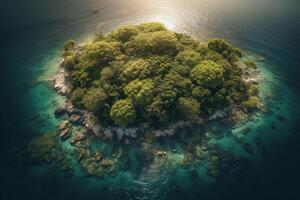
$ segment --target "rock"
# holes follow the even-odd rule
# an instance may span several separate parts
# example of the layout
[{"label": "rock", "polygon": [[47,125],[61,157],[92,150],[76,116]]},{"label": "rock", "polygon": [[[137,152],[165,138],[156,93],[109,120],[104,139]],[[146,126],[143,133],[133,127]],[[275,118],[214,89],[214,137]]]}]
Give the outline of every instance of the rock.
[{"label": "rock", "polygon": [[137,133],[138,129],[136,128],[128,128],[126,132],[126,134],[128,137],[135,138],[137,137]]},{"label": "rock", "polygon": [[65,139],[69,137],[70,135],[70,128],[65,128],[67,129],[64,129],[60,131],[60,136],[59,134],[60,137]]},{"label": "rock", "polygon": [[94,156],[90,158],[90,160],[98,162],[99,161],[103,158],[103,155],[101,153],[97,152]]},{"label": "rock", "polygon": [[113,140],[113,136],[114,136],[113,132],[109,129],[105,129],[103,133],[104,137],[104,139],[108,139]]},{"label": "rock", "polygon": [[257,85],[259,83],[257,79],[253,78],[249,78],[244,81],[248,84],[253,84]]},{"label": "rock", "polygon": [[212,115],[207,119],[209,120],[215,120],[224,118],[226,115],[227,114],[223,111],[219,110],[220,111],[217,111]]},{"label": "rock", "polygon": [[86,134],[85,134],[81,132],[77,132],[75,136],[70,143],[72,144],[76,144],[74,143],[84,140],[86,138]]},{"label": "rock", "polygon": [[62,122],[59,126],[59,130],[62,130],[67,128],[70,127],[70,122],[66,120]]},{"label": "rock", "polygon": [[202,151],[201,146],[196,146],[195,153],[198,159],[203,160],[205,158],[205,154],[203,150]]},{"label": "rock", "polygon": [[120,141],[122,140],[125,133],[123,129],[119,128],[118,127],[115,131],[117,136],[118,142],[122,142]]},{"label": "rock", "polygon": [[70,101],[66,101],[66,106],[65,104],[66,110],[70,115],[73,111],[74,107],[74,106]]},{"label": "rock", "polygon": [[66,94],[69,87],[67,84],[66,79],[66,73],[64,68],[60,68],[59,72],[58,73],[54,78],[54,89],[58,91],[58,93],[64,95]]},{"label": "rock", "polygon": [[195,122],[195,123],[197,126],[201,126],[204,125],[205,121],[204,118],[198,118]]},{"label": "rock", "polygon": [[113,165],[113,161],[106,159],[102,159],[100,163],[101,166],[105,168],[109,167],[109,166]]},{"label": "rock", "polygon": [[127,138],[124,139],[124,144],[126,144],[126,145],[130,144],[130,140]]},{"label": "rock", "polygon": [[286,118],[280,115],[278,115],[277,118],[280,122],[286,122],[287,121]]},{"label": "rock", "polygon": [[74,140],[76,141],[80,141],[86,138],[86,135],[84,133],[80,132],[79,132],[75,135]]},{"label": "rock", "polygon": [[73,123],[80,124],[81,122],[81,117],[82,119],[81,115],[75,114],[71,114],[69,118],[69,121]]},{"label": "rock", "polygon": [[167,152],[165,151],[160,151],[160,150],[156,152],[156,156],[163,156],[167,155]]},{"label": "rock", "polygon": [[61,107],[59,107],[55,109],[54,113],[56,117],[58,117],[64,115],[66,113],[66,109]]},{"label": "rock", "polygon": [[248,143],[244,143],[243,146],[243,148],[247,153],[252,154],[253,154],[253,150],[252,146]]},{"label": "rock", "polygon": [[77,159],[78,162],[80,162],[84,155],[83,153],[80,153]]}]

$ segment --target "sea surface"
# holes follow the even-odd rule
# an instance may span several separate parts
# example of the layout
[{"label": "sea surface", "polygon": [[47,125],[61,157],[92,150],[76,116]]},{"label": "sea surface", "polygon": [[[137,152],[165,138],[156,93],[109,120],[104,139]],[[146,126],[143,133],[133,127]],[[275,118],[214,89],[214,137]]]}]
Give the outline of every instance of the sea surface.
[{"label": "sea surface", "polygon": [[[300,1],[296,0],[41,0],[0,0],[0,93],[0,199],[44,199],[115,199],[192,199],[300,199],[300,44]],[[139,23],[147,21],[158,21],[164,23],[169,29],[191,35],[204,41],[213,37],[223,37],[245,51],[247,56],[255,60],[264,76],[260,94],[271,111],[266,114],[257,115],[249,122],[232,130],[232,134],[238,134],[246,128],[251,131],[246,138],[250,143],[260,140],[260,148],[255,150],[254,156],[255,164],[251,171],[251,175],[246,181],[230,184],[220,181],[213,181],[205,175],[204,169],[178,169],[176,173],[168,173],[158,162],[146,169],[139,169],[139,175],[123,171],[113,178],[98,179],[81,176],[66,177],[60,170],[48,165],[34,165],[22,159],[22,146],[26,145],[36,136],[55,130],[59,122],[54,116],[53,112],[56,107],[64,104],[64,99],[55,92],[46,80],[57,72],[64,41],[71,38],[80,42],[89,41],[96,32],[108,32],[118,25],[126,23]],[[221,142],[224,148],[244,154],[229,138],[224,138]]]}]

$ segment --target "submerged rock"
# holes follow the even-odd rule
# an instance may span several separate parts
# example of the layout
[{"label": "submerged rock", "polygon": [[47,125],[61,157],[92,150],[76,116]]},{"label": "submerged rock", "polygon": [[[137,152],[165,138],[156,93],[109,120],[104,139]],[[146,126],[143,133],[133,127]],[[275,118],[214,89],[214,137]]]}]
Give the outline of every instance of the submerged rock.
[{"label": "submerged rock", "polygon": [[69,143],[74,144],[85,139],[86,138],[86,134],[83,132],[77,132],[74,137],[71,141],[71,142]]},{"label": "submerged rock", "polygon": [[56,117],[58,117],[64,115],[66,113],[66,109],[62,107],[59,107],[55,109],[54,113]]},{"label": "submerged rock", "polygon": [[113,165],[115,163],[111,160],[105,159],[102,159],[100,163],[101,166],[105,168],[106,168]]},{"label": "submerged rock", "polygon": [[163,156],[167,155],[167,152],[165,151],[160,151],[160,150],[156,152],[155,155],[158,156]]},{"label": "submerged rock", "polygon": [[126,144],[126,145],[130,144],[130,140],[126,137],[124,140],[124,144]]},{"label": "submerged rock", "polygon": [[95,152],[95,155],[89,159],[96,162],[102,160],[103,156],[101,153],[97,152],[96,154]]},{"label": "submerged rock", "polygon": [[115,130],[118,141],[118,142],[122,142],[121,141],[123,138],[125,134],[125,133],[124,129],[120,128],[116,128]]},{"label": "submerged rock", "polygon": [[210,120],[216,120],[221,119],[225,117],[226,117],[226,113],[224,111],[220,110],[217,111],[207,119]]}]

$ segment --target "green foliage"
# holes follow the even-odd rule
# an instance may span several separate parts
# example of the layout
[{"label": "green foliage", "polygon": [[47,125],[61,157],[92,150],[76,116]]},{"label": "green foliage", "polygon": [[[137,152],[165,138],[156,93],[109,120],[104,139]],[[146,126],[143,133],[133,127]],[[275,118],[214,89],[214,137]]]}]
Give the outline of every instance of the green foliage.
[{"label": "green foliage", "polygon": [[74,106],[81,108],[83,105],[82,101],[84,96],[86,92],[86,89],[80,88],[78,88],[72,92],[71,96],[71,100]]},{"label": "green foliage", "polygon": [[208,101],[211,95],[211,91],[210,90],[200,86],[197,86],[193,88],[192,92],[192,96],[200,102],[203,102]]},{"label": "green foliage", "polygon": [[232,62],[236,61],[236,60],[242,56],[242,52],[238,49],[234,47],[224,40],[222,39],[211,39],[213,40],[209,40],[208,45],[209,48],[219,53],[225,57],[227,59]]},{"label": "green foliage", "polygon": [[118,28],[112,31],[108,36],[114,39],[122,42],[126,42],[130,40],[133,37],[137,35],[139,31],[137,27],[129,24],[130,25],[125,25],[121,26]]},{"label": "green foliage", "polygon": [[221,85],[223,85],[222,84],[224,80],[223,74],[224,70],[221,66],[212,61],[203,61],[203,62],[196,66],[191,72],[191,78],[197,85],[202,86],[207,88],[211,88],[213,89]]},{"label": "green foliage", "polygon": [[158,22],[145,22],[147,23],[143,23],[139,25],[137,25],[137,27],[140,31],[145,32],[152,32],[163,31],[167,31],[166,27],[162,24]]},{"label": "green foliage", "polygon": [[122,99],[116,102],[115,102],[111,109],[110,114],[111,119],[117,124],[121,126],[125,126],[129,123],[134,122],[135,118],[136,118],[136,114],[134,106],[132,103],[132,101],[128,99]]},{"label": "green foliage", "polygon": [[133,60],[128,62],[124,67],[125,70],[122,73],[123,76],[125,80],[125,82],[128,82],[135,79],[140,78],[147,78],[145,77],[149,76],[149,66],[148,62],[142,59],[136,59],[138,60]]},{"label": "green foliage", "polygon": [[181,64],[186,65],[193,67],[197,64],[199,64],[202,60],[203,59],[200,55],[200,54],[192,50],[185,50],[180,52],[179,52],[177,56],[176,57],[176,58]]},{"label": "green foliage", "polygon": [[178,106],[180,113],[185,117],[183,118],[190,119],[194,119],[198,117],[199,115],[200,104],[196,99],[184,97],[180,97],[178,100]]},{"label": "green foliage", "polygon": [[103,108],[105,101],[107,97],[107,96],[103,89],[99,88],[92,88],[87,91],[87,92],[84,96],[82,100],[82,102],[84,106],[86,109],[95,113],[96,113],[102,108]]},{"label": "green foliage", "polygon": [[74,48],[76,44],[77,43],[73,40],[69,40],[65,42],[64,46],[64,50],[66,51],[74,49]]},{"label": "green foliage", "polygon": [[125,43],[124,47],[127,54],[132,55],[140,56],[144,56],[152,54],[168,54],[172,55],[176,53],[177,51],[177,39],[173,33],[172,32],[164,31],[158,31],[154,32],[142,32],[138,34],[138,35],[134,37],[133,41],[132,41]]},{"label": "green foliage", "polygon": [[[242,69],[234,63],[242,56],[240,51],[222,39],[214,39],[205,44],[189,36],[170,31],[162,24],[156,23],[145,23],[138,25],[124,25],[106,34],[98,33],[94,41],[78,47],[73,40],[65,43],[64,61],[62,65],[68,72],[68,77],[72,90],[69,95],[73,103],[77,107],[83,108],[93,112],[104,125],[118,125],[125,126],[133,122],[142,124],[146,122],[151,125],[164,126],[171,122],[182,119],[193,119],[210,114],[216,110],[232,104],[241,104],[249,109],[256,104],[257,89],[244,83]],[[250,61],[245,61],[246,65],[251,67],[255,65]]]},{"label": "green foliage", "polygon": [[126,85],[123,89],[125,95],[133,100],[133,102],[136,102],[137,104],[144,105],[152,100],[153,94],[154,84],[152,80],[150,79],[141,80],[135,79],[137,80],[132,81]]},{"label": "green foliage", "polygon": [[112,80],[114,76],[114,70],[113,72],[112,68],[108,67],[106,67],[102,69],[101,72],[101,80],[105,82]]},{"label": "green foliage", "polygon": [[83,63],[87,60],[88,61],[95,61],[96,63],[103,64],[113,60],[117,51],[118,51],[119,45],[117,42],[109,42],[102,41],[98,42],[95,42],[88,45],[84,47],[84,52],[81,58]]},{"label": "green foliage", "polygon": [[259,102],[260,102],[258,97],[254,96],[250,96],[248,100],[244,101],[242,104],[247,110],[251,110],[259,107]]}]

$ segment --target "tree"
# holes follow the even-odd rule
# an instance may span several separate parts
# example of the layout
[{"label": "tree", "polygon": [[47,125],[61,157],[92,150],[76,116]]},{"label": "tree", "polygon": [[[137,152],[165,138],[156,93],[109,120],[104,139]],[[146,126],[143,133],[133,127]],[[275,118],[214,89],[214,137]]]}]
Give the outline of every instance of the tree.
[{"label": "tree", "polygon": [[86,92],[86,89],[80,88],[78,88],[72,92],[71,96],[71,100],[74,106],[79,107],[77,108],[81,108],[83,105],[82,101],[84,96]]},{"label": "tree", "polygon": [[138,35],[134,37],[133,41],[132,41],[125,43],[124,48],[127,53],[127,54],[131,54],[141,56],[145,56],[153,54],[164,54],[173,55],[178,52],[177,51],[177,46],[178,42],[176,37],[173,33],[166,31],[159,31],[155,32],[142,32],[138,34]]},{"label": "tree", "polygon": [[101,74],[100,77],[101,75],[101,80],[105,82],[110,80],[113,79],[114,75],[114,70],[113,72],[112,68],[108,67],[106,67],[101,70]]},{"label": "tree", "polygon": [[249,99],[243,102],[242,105],[243,106],[248,110],[252,110],[256,108],[258,108],[259,104],[260,101],[258,97],[254,96],[250,96]]},{"label": "tree", "polygon": [[242,56],[242,52],[237,48],[234,47],[224,40],[222,39],[213,39],[208,41],[208,47],[213,50],[219,53],[225,57],[227,59],[232,62],[236,61],[236,60]]},{"label": "tree", "polygon": [[110,114],[110,118],[114,121],[114,123],[121,126],[125,126],[130,123],[131,123],[135,120],[136,116],[136,114],[134,106],[131,100],[129,99],[121,99],[114,103],[114,104],[111,108]]},{"label": "tree", "polygon": [[82,101],[84,106],[86,109],[95,113],[97,113],[100,109],[104,107],[105,99],[106,101],[107,96],[102,88],[92,88],[87,91],[87,92],[84,96]]},{"label": "tree", "polygon": [[147,116],[149,119],[154,118],[155,120],[156,121],[163,124],[164,123],[166,123],[169,119],[169,115],[171,115],[171,113],[166,110],[164,106],[166,106],[160,97],[155,97],[151,103],[151,104],[146,106],[146,110]]},{"label": "tree", "polygon": [[133,81],[132,81],[126,85],[123,89],[124,92],[127,97],[131,98],[134,104],[137,104],[144,105],[152,100],[153,94],[154,84],[152,80],[151,79],[147,79],[141,80],[137,79]]},{"label": "tree", "polygon": [[198,117],[199,115],[200,108],[200,104],[196,99],[184,97],[180,97],[178,100],[178,104],[177,105],[180,112],[186,119],[194,119]]},{"label": "tree", "polygon": [[145,22],[147,23],[142,23],[136,27],[141,31],[144,32],[150,32],[165,31],[167,30],[165,26],[161,23],[157,22]]},{"label": "tree", "polygon": [[137,59],[135,60],[129,61],[124,67],[124,72],[123,70],[122,74],[125,80],[125,82],[129,82],[130,81],[139,78],[147,78],[145,77],[149,76],[149,63],[146,61],[142,59]]},{"label": "tree", "polygon": [[201,62],[203,59],[200,55],[200,54],[192,50],[186,50],[179,52],[177,56],[176,55],[176,60],[178,60],[181,64],[186,65],[193,67]]},{"label": "tree", "polygon": [[118,28],[114,30],[110,33],[109,32],[108,37],[115,39],[124,43],[128,41],[139,33],[139,31],[137,27],[133,25],[127,24],[129,25],[123,25]]},{"label": "tree", "polygon": [[197,65],[191,72],[191,78],[197,85],[202,86],[208,88],[215,88],[223,84],[223,67],[211,61],[204,61]]},{"label": "tree", "polygon": [[119,50],[119,43],[117,42],[111,42],[99,41],[101,42],[96,42],[89,44],[84,47],[84,52],[81,57],[81,62],[83,63],[88,60],[89,61],[95,61],[95,62],[100,64],[104,64],[113,60],[117,51]]},{"label": "tree", "polygon": [[170,73],[166,74],[164,78],[164,83],[162,84],[166,84],[169,85],[176,94],[180,95],[189,94],[190,92],[191,87],[192,83],[190,79],[182,77],[181,75],[176,72],[172,73]]},{"label": "tree", "polygon": [[202,102],[208,101],[211,96],[211,92],[210,90],[200,86],[197,86],[193,88],[192,91],[192,95],[197,101]]}]

